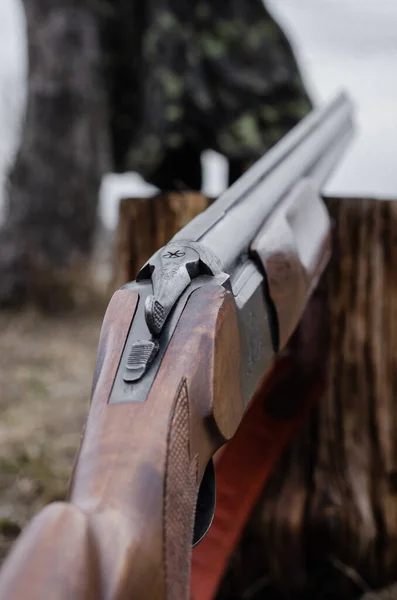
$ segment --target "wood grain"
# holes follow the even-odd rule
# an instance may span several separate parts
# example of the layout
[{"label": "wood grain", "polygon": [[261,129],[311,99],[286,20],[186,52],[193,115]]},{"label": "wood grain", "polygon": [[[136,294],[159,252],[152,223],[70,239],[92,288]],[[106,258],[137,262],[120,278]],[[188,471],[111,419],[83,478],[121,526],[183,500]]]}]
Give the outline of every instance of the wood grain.
[{"label": "wood grain", "polygon": [[[54,598],[125,600],[132,598],[152,600],[187,600],[189,593],[189,569],[196,500],[200,480],[211,457],[235,430],[242,414],[242,400],[239,387],[239,335],[235,305],[231,294],[219,285],[211,284],[192,293],[183,312],[146,401],[134,403],[109,404],[108,399],[137,302],[137,294],[128,290],[117,291],[109,305],[102,328],[90,410],[69,493],[70,504],[52,505],[34,521],[6,563],[0,586],[2,600],[40,600]],[[223,394],[222,381],[227,381],[227,395]],[[29,578],[20,578],[23,572],[29,573]]]},{"label": "wood grain", "polygon": [[[94,396],[82,446],[71,489],[71,501],[90,515],[94,535],[101,560],[100,569],[103,576],[101,587],[105,598],[128,598],[130,593],[139,598],[167,598],[165,584],[167,575],[164,563],[164,526],[172,529],[172,514],[169,507],[174,511],[180,511],[183,495],[179,495],[179,505],[169,500],[172,488],[167,484],[167,454],[172,446],[172,425],[180,396],[180,386],[183,381],[186,389],[185,405],[190,410],[184,424],[189,429],[178,432],[182,438],[190,439],[190,448],[185,454],[197,460],[197,477],[199,482],[210,458],[225,440],[218,431],[227,429],[217,415],[226,413],[218,405],[224,401],[242,405],[238,385],[230,398],[213,393],[220,387],[216,377],[236,383],[239,362],[232,363],[228,347],[221,351],[223,329],[237,332],[236,316],[231,295],[219,286],[209,286],[193,293],[181,318],[146,402],[106,405],[106,393]],[[183,507],[189,514],[189,528],[193,525],[197,485],[194,494],[189,496],[189,506]],[[168,541],[166,545],[167,568],[174,574],[178,569],[172,565],[172,555],[178,564],[177,553],[170,551]],[[187,547],[181,546],[185,556],[190,556],[191,539]],[[185,459],[187,472],[182,476],[187,478],[190,471],[190,460]],[[233,339],[234,346],[238,347],[239,339]],[[171,447],[167,441],[171,434]]]},{"label": "wood grain", "polygon": [[92,383],[91,400],[98,395],[105,399],[104,401],[107,402],[124,348],[126,340],[135,312],[138,300],[138,296],[133,291],[127,290],[118,290],[113,296],[106,311],[101,331]]}]

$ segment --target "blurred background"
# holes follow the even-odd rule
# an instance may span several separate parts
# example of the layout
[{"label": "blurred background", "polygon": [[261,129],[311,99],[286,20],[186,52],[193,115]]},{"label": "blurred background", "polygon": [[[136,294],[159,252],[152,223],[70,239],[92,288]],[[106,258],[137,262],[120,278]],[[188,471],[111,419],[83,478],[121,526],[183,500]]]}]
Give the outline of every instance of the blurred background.
[{"label": "blurred background", "polygon": [[[20,0],[0,0],[0,306],[0,444],[0,556],[4,556],[20,530],[36,511],[48,501],[64,497],[86,412],[100,326],[108,298],[112,264],[112,241],[118,222],[119,198],[151,196],[158,189],[145,181],[138,172],[112,173],[104,124],[106,120],[93,73],[97,65],[95,26],[84,9],[74,7],[76,19],[72,26],[54,13],[54,23],[49,28],[47,15],[51,2]],[[349,93],[357,109],[358,133],[345,159],[325,190],[330,195],[397,199],[397,34],[397,0],[267,0],[266,6],[287,35],[298,60],[304,84],[315,105],[326,102],[342,88]],[[216,150],[205,150],[201,156],[203,166],[202,191],[210,197],[219,195],[228,185],[228,161]],[[67,96],[57,105],[50,101],[57,96],[60,79],[63,86],[74,86],[94,117],[88,125],[80,106]],[[36,46],[31,46],[28,60],[27,12],[31,23],[35,23]],[[60,73],[56,49],[70,49],[70,61]],[[92,0],[99,15],[107,17],[107,1]],[[81,48],[87,49],[81,71],[75,69]],[[29,70],[29,91],[35,95],[26,119]],[[73,105],[73,123],[60,117]],[[96,198],[90,198],[98,183],[99,192],[98,219]],[[49,182],[47,198],[41,193],[43,181]],[[63,32],[62,44],[52,37],[53,32]],[[88,198],[82,211],[79,198]],[[40,248],[34,258],[30,248]],[[87,270],[86,256],[93,257]],[[89,177],[80,177],[84,168]],[[64,223],[73,224],[67,232]]]},{"label": "blurred background", "polygon": [[[397,154],[397,83],[395,75],[397,60],[397,3],[393,0],[299,0],[268,0],[267,5],[284,29],[297,54],[306,84],[314,100],[318,103],[325,102],[341,88],[346,89],[356,104],[359,131],[349,155],[328,185],[328,192],[332,194],[351,194],[387,198],[396,196],[397,176],[395,161]],[[5,173],[17,147],[21,121],[24,109],[27,54],[23,8],[20,0],[2,0],[0,7],[0,172],[4,195]],[[129,173],[124,175],[110,174],[104,177],[100,198],[100,215],[106,227],[114,229],[117,222],[119,197],[150,194],[154,190],[137,174]],[[221,155],[208,150],[203,157],[205,168],[203,192],[215,197],[225,188],[227,179],[227,166]]]}]

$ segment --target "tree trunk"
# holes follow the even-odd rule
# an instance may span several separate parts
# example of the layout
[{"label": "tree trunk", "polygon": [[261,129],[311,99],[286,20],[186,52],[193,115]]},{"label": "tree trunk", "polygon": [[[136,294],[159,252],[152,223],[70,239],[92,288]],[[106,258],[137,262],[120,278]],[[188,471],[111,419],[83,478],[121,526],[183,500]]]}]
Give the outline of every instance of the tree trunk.
[{"label": "tree trunk", "polygon": [[28,106],[21,147],[11,175],[11,185],[6,214],[6,223],[0,234],[0,305],[18,305],[31,301],[53,306],[70,295],[71,286],[85,270],[93,242],[97,216],[97,200],[99,183],[107,161],[107,141],[105,101],[100,74],[100,52],[95,19],[83,3],[76,0],[25,0],[29,55]]}]

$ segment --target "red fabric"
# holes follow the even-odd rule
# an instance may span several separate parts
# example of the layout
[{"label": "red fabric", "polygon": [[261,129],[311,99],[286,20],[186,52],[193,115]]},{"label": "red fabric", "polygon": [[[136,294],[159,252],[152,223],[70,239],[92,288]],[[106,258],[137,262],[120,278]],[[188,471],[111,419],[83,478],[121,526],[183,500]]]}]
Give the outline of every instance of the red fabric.
[{"label": "red fabric", "polygon": [[[290,358],[283,358],[276,362],[261,389],[254,397],[235,435],[220,455],[215,465],[216,473],[217,497],[216,509],[213,523],[207,535],[192,553],[191,600],[213,600],[226,570],[231,556],[238,543],[246,523],[286,444],[307,416],[310,408],[323,387],[323,382],[319,376],[309,378],[295,377],[297,372]],[[292,417],[287,419],[277,419],[270,416],[265,407],[265,400],[271,394],[276,400],[278,393],[284,396],[286,392],[292,394],[297,407]]]}]

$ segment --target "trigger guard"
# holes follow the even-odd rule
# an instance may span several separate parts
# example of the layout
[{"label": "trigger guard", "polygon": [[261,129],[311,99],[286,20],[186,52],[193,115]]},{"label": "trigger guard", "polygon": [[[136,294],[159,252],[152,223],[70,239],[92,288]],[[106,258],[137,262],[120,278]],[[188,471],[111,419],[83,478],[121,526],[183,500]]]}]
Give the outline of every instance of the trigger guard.
[{"label": "trigger guard", "polygon": [[216,483],[213,459],[211,459],[207,465],[200,485],[197,500],[193,539],[193,548],[201,541],[208,531],[212,523],[214,515],[216,503]]}]

